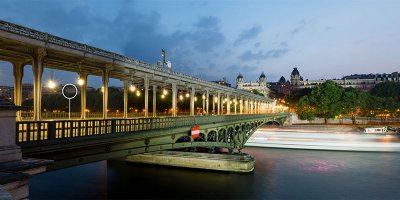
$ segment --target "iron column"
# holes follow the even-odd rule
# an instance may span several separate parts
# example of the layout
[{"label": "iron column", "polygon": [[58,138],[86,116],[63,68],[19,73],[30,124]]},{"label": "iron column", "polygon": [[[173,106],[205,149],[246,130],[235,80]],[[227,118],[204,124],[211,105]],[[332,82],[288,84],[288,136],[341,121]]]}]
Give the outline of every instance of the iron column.
[{"label": "iron column", "polygon": [[[24,70],[24,64],[19,62],[12,62],[13,66],[14,84],[14,104],[17,106],[21,106],[22,104],[22,81]],[[21,120],[21,112],[19,111],[17,111],[16,116],[16,120],[19,121]]]}]

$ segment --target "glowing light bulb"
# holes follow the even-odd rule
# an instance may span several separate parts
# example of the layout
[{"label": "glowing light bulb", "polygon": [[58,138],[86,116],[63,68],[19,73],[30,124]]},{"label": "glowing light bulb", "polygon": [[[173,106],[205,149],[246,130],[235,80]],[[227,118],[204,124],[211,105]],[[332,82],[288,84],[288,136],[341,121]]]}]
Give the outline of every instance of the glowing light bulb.
[{"label": "glowing light bulb", "polygon": [[214,99],[217,103],[218,99],[216,96]]},{"label": "glowing light bulb", "polygon": [[79,78],[77,80],[77,84],[81,86],[84,85],[85,81],[83,79]]},{"label": "glowing light bulb", "polygon": [[186,93],[186,98],[189,98],[190,96],[190,94],[188,93]]},{"label": "glowing light bulb", "polygon": [[136,89],[136,88],[132,83],[129,88],[130,91],[134,92]]},{"label": "glowing light bulb", "polygon": [[161,98],[164,99],[165,97],[164,93],[163,95],[162,93]]},{"label": "glowing light bulb", "polygon": [[203,100],[206,98],[204,94],[202,97]]},{"label": "glowing light bulb", "polygon": [[56,87],[56,83],[52,80],[49,80],[47,83],[48,88],[53,89]]},{"label": "glowing light bulb", "polygon": [[197,97],[196,98],[195,96],[194,101],[197,101]]},{"label": "glowing light bulb", "polygon": [[183,95],[180,95],[179,98],[181,100],[183,100]]},{"label": "glowing light bulb", "polygon": [[104,92],[104,86],[101,87],[101,92]]},{"label": "glowing light bulb", "polygon": [[163,89],[163,94],[166,95],[168,94],[168,91],[165,89]]},{"label": "glowing light bulb", "polygon": [[137,91],[136,94],[138,96],[142,95],[141,94],[140,91]]}]

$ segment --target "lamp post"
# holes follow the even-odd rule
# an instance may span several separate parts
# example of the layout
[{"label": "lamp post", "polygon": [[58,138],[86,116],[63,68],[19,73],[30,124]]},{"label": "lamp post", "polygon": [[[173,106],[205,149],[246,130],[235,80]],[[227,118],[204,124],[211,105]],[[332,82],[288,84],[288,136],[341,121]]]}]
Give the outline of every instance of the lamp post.
[{"label": "lamp post", "polygon": [[165,63],[166,55],[165,49],[162,49],[162,60],[163,58],[162,63],[162,67],[165,68],[165,65],[166,61]]}]

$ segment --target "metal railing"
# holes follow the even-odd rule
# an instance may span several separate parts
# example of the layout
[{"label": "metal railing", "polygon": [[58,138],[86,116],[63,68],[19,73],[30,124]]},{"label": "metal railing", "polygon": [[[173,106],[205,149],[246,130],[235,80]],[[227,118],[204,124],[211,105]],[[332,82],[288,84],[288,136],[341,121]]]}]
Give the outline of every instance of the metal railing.
[{"label": "metal railing", "polygon": [[178,117],[139,118],[127,119],[99,119],[77,120],[42,121],[21,121],[16,123],[16,140],[17,144],[42,141],[58,140],[72,138],[111,134],[133,133],[141,131],[181,127],[188,126],[216,123],[232,121],[256,119],[268,117],[276,118],[285,116],[285,114],[251,114],[247,115],[233,115],[211,116]]}]

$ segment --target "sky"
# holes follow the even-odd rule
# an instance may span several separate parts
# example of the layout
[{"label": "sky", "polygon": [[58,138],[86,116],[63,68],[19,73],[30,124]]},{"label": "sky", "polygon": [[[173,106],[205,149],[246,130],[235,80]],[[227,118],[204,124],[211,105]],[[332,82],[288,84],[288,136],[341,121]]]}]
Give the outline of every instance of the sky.
[{"label": "sky", "polygon": [[[161,49],[167,49],[167,59],[171,61],[174,70],[208,80],[220,80],[226,76],[229,82],[234,84],[239,73],[243,73],[244,81],[256,81],[262,71],[266,74],[268,82],[277,82],[282,75],[289,80],[292,69],[297,66],[304,79],[322,79],[341,78],[349,74],[388,73],[399,71],[400,65],[400,0],[270,0],[215,0],[209,1],[187,0],[92,0],[0,0],[0,19],[114,52],[153,64],[161,59]],[[11,68],[9,64],[0,62],[0,85],[12,85]],[[74,74],[57,71],[55,75],[66,81]],[[31,71],[26,71],[24,80],[31,80]]]}]

